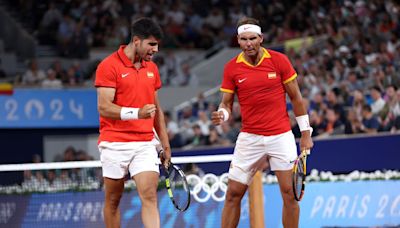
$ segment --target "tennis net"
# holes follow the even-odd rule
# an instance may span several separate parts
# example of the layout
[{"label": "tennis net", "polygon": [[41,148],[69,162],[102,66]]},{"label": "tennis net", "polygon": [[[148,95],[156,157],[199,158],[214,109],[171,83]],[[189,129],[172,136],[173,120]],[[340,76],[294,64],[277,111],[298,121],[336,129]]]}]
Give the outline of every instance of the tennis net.
[{"label": "tennis net", "polygon": [[[103,184],[103,180],[101,170],[101,161],[72,161],[70,162],[31,163],[19,164],[10,164],[0,165],[0,194],[20,194],[42,192],[82,191],[98,190],[102,188]],[[190,156],[180,157],[173,157],[172,162],[179,165],[188,174],[194,174],[205,175],[204,171],[196,164],[207,163],[219,162],[229,162],[232,155],[226,154],[224,155]],[[135,187],[134,181],[127,177],[125,184],[125,189],[129,190]]]}]

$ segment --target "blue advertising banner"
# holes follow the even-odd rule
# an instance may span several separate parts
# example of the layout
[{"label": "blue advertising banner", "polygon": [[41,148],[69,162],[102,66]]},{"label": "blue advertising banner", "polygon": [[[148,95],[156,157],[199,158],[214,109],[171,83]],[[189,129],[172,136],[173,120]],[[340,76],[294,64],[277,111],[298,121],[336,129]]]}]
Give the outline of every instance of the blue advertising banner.
[{"label": "blue advertising banner", "polygon": [[1,195],[0,198],[0,227],[20,227],[20,225],[19,225],[26,215],[26,209],[29,203],[30,197],[31,196],[23,195],[16,196],[14,195]]},{"label": "blue advertising banner", "polygon": [[[356,182],[341,182],[309,183],[306,188],[306,192],[301,204],[300,228],[339,227],[361,227],[396,226],[400,225],[400,181],[358,181]],[[89,192],[36,194],[30,195],[0,195],[0,227],[58,227],[62,228],[79,227],[104,227],[103,218],[104,192],[100,191]],[[191,205],[187,211],[182,213],[176,210],[172,204],[165,190],[159,192],[159,204],[162,227],[190,227],[209,228],[220,227],[220,221],[224,200],[224,193],[222,188],[204,187],[200,192],[193,192]],[[282,203],[278,184],[264,185],[265,226],[277,228],[282,227],[281,223]],[[121,212],[121,227],[143,227],[140,212],[140,200],[136,191],[124,193],[120,206]],[[249,227],[248,199],[246,195],[242,202],[241,219],[238,227],[243,228]]]},{"label": "blue advertising banner", "polygon": [[64,89],[60,90],[54,89],[15,89],[13,96],[0,96],[0,128],[61,128],[66,127],[70,128],[77,127],[98,127],[99,123],[97,108],[96,90],[92,89]]},{"label": "blue advertising banner", "polygon": [[[364,227],[391,226],[400,225],[400,181],[357,181],[355,182],[341,182],[309,183],[306,187],[305,195],[300,203],[301,212],[300,215],[300,227],[308,228],[331,227]],[[282,227],[280,220],[281,216],[282,202],[277,185],[264,185],[266,226],[269,227]]]}]

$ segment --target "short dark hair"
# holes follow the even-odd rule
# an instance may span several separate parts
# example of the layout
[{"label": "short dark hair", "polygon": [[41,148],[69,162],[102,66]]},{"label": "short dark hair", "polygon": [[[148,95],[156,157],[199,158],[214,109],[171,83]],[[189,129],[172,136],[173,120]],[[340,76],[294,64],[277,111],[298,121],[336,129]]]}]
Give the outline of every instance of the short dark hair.
[{"label": "short dark hair", "polygon": [[375,85],[376,86],[371,87],[371,90],[375,90],[379,92],[380,93],[382,93],[382,91],[380,87]]},{"label": "short dark hair", "polygon": [[163,33],[161,28],[156,22],[149,18],[145,17],[142,17],[137,19],[132,23],[130,31],[131,33],[131,40],[134,36],[138,36],[141,39],[145,39],[150,37],[152,36],[160,41],[163,37]]},{"label": "short dark hair", "polygon": [[242,25],[247,24],[252,24],[260,26],[260,24],[258,20],[254,18],[247,17],[243,17],[239,19],[237,24],[237,28],[238,28]]},{"label": "short dark hair", "polygon": [[365,104],[362,106],[362,110],[364,111],[371,112],[372,110],[373,109],[369,106],[371,105]]}]

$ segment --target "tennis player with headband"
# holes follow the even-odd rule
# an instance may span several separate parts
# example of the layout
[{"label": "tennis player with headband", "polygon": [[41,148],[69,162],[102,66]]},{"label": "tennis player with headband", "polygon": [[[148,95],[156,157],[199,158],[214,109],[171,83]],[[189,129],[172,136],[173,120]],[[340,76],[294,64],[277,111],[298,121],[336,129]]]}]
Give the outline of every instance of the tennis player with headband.
[{"label": "tennis player with headband", "polygon": [[292,132],[289,118],[286,107],[286,94],[288,94],[302,134],[300,141],[300,149],[310,149],[313,145],[309,120],[296,79],[297,75],[288,58],[284,54],[271,50],[262,47],[263,37],[258,20],[251,18],[241,18],[238,23],[238,33],[237,38],[242,52],[227,63],[224,69],[222,84],[220,89],[223,95],[218,111],[212,113],[213,124],[218,125],[224,121],[228,121],[231,114],[235,94],[237,95],[240,106],[242,118],[242,128],[237,140],[232,161],[230,165],[228,187],[225,203],[222,215],[222,228],[237,227],[239,221],[241,201],[256,171],[266,167],[267,161],[277,176],[283,201],[283,211],[282,220],[284,228],[298,227],[299,219],[299,206],[292,193],[292,176],[291,171],[293,163],[297,156],[295,139]]}]

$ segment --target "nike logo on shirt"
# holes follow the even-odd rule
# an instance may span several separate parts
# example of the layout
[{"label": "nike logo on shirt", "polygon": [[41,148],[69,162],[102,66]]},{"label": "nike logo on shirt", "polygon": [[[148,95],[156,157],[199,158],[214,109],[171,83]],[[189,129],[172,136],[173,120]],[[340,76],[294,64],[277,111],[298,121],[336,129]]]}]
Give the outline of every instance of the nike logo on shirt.
[{"label": "nike logo on shirt", "polygon": [[238,79],[238,83],[241,83],[247,79],[248,78],[243,78],[245,79]]},{"label": "nike logo on shirt", "polygon": [[126,74],[121,74],[122,79],[123,78],[129,75],[129,73],[124,73]]}]

